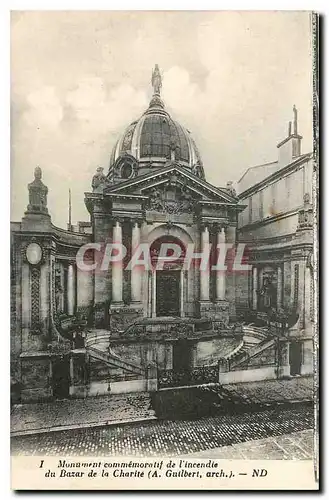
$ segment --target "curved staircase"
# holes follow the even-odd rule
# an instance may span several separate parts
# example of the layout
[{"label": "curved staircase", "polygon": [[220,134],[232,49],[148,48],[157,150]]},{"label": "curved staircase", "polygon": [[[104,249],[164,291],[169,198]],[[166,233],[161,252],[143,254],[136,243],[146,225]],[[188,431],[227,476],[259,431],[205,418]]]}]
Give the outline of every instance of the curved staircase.
[{"label": "curved staircase", "polygon": [[128,374],[135,374],[141,376],[145,376],[146,368],[145,368],[123,358],[116,354],[110,346],[110,335],[108,331],[104,331],[91,332],[87,337],[85,343],[86,352],[93,358],[106,364],[108,367],[122,370],[124,372],[128,372]]},{"label": "curved staircase", "polygon": [[241,342],[237,348],[226,356],[225,355],[225,359],[231,363],[242,360],[246,356],[252,354],[255,350],[256,347],[262,347],[267,340],[272,339],[270,335],[269,329],[266,327],[258,327],[252,324],[242,325],[243,338]]}]

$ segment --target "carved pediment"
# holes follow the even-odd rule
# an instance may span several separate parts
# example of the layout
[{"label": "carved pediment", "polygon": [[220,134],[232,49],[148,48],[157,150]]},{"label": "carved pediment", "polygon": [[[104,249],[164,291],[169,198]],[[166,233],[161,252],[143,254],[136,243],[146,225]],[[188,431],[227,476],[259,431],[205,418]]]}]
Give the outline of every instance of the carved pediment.
[{"label": "carved pediment", "polygon": [[149,197],[149,206],[156,210],[163,211],[163,207],[172,212],[179,211],[188,211],[193,210],[194,205],[199,202],[224,203],[237,205],[237,199],[231,194],[224,189],[220,189],[201,179],[186,168],[175,165],[171,165],[166,168],[160,168],[152,172],[109,187],[104,191],[104,195],[113,195],[117,194],[124,195],[146,196]]},{"label": "carved pediment", "polygon": [[183,186],[174,186],[168,183],[160,187],[153,187],[146,190],[143,194],[149,196],[144,208],[154,211],[164,212],[170,214],[193,213],[197,200],[193,193]]}]

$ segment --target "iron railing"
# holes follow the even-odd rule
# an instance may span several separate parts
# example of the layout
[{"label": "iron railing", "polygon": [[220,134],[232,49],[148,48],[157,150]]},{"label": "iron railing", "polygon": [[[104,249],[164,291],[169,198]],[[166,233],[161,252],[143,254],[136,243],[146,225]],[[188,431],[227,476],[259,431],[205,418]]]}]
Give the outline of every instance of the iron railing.
[{"label": "iron railing", "polygon": [[211,366],[204,366],[187,369],[174,370],[172,369],[162,370],[158,370],[158,388],[165,388],[185,386],[200,385],[212,383],[218,383],[219,377],[219,373],[218,364]]}]

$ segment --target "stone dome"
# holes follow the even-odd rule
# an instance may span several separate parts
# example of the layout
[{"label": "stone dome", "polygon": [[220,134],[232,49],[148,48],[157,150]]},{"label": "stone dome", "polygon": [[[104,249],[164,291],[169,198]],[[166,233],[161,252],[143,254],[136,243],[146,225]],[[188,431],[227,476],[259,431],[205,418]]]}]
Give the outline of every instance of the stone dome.
[{"label": "stone dome", "polygon": [[194,141],[189,131],[172,118],[166,110],[160,95],[161,83],[161,77],[157,65],[156,66],[152,76],[152,84],[154,89],[154,93],[147,110],[140,118],[129,125],[122,136],[115,145],[112,152],[110,160],[110,170],[123,155],[129,155],[136,159],[138,166],[142,168],[150,164],[155,167],[159,167],[163,166],[170,160],[174,161],[183,166],[200,170],[199,175],[204,178],[201,157]]}]

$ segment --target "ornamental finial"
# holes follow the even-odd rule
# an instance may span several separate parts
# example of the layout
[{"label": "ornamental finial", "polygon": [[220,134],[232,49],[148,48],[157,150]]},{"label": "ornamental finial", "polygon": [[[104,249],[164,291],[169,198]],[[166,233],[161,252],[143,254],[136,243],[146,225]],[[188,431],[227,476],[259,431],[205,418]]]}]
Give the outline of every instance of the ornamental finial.
[{"label": "ornamental finial", "polygon": [[297,118],[297,109],[295,105],[293,105],[293,112],[294,116],[293,125],[293,131],[294,135],[297,135],[298,131]]},{"label": "ornamental finial", "polygon": [[156,64],[154,69],[152,73],[152,78],[151,82],[154,90],[154,94],[156,94],[160,95],[160,91],[162,86],[162,80],[158,64]]}]

